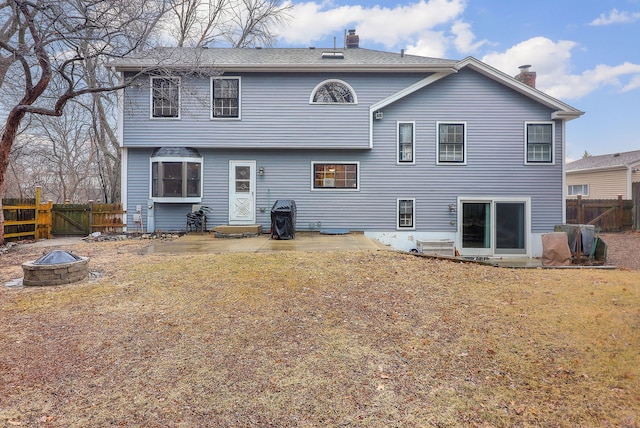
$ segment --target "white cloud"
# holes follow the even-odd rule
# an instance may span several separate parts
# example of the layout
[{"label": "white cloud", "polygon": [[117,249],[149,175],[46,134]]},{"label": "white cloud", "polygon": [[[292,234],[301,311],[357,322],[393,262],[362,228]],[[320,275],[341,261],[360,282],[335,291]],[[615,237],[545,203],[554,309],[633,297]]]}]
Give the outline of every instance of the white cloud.
[{"label": "white cloud", "polygon": [[[517,75],[519,65],[532,64],[532,70],[537,73],[536,84],[537,88],[557,98],[564,99],[578,99],[592,92],[605,86],[611,86],[622,91],[629,91],[640,87],[640,65],[627,62],[617,66],[599,65],[580,74],[570,74],[571,52],[577,45],[574,41],[561,41],[555,42],[545,37],[536,37],[520,43],[501,53],[491,53],[483,57],[483,61],[510,75]],[[626,85],[621,80],[626,78],[630,79]]]},{"label": "white cloud", "polygon": [[621,90],[621,92],[628,92],[636,89],[640,89],[640,74],[636,74],[638,75],[633,76],[630,80]]},{"label": "white cloud", "polygon": [[484,45],[489,43],[486,39],[474,43],[475,36],[471,30],[471,25],[462,21],[457,21],[452,25],[451,30],[455,37],[454,40],[454,44],[459,53],[466,54],[470,54],[474,52]]},{"label": "white cloud", "polygon": [[610,11],[608,15],[604,13],[600,14],[600,16],[592,21],[589,25],[594,26],[600,26],[616,24],[632,23],[636,21],[640,20],[640,12],[619,11],[615,8]]},{"label": "white cloud", "polygon": [[406,49],[407,54],[414,55],[438,58],[444,58],[449,42],[448,38],[444,34],[443,32],[436,32],[426,31],[421,33],[415,44],[408,45]]},{"label": "white cloud", "polygon": [[[362,45],[370,44],[378,44],[389,50],[407,45],[407,52],[412,49],[422,52],[427,51],[443,55],[450,42],[442,35],[440,27],[446,27],[462,14],[467,0],[421,0],[413,3],[392,8],[376,6],[369,7],[357,6],[342,6],[334,7],[332,2],[313,2],[295,3],[290,13],[292,18],[287,27],[279,28],[277,32],[284,43],[290,45],[314,45],[318,42],[334,36],[337,38],[337,46],[342,46],[344,29],[356,29]],[[467,42],[461,42],[461,46],[472,46],[473,36],[467,28],[467,33],[457,37]],[[435,35],[437,40],[428,39]]]}]

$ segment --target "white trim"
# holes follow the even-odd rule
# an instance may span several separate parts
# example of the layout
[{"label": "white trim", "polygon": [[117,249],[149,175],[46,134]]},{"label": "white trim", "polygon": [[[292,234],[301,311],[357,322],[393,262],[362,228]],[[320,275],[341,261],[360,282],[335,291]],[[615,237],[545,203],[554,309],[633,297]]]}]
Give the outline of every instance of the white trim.
[{"label": "white trim", "polygon": [[[124,95],[125,89],[124,88],[117,90],[117,103],[118,107],[117,128],[117,138],[119,147],[122,148],[124,147]],[[121,86],[124,82],[124,75],[121,73],[119,76],[119,83]]]},{"label": "white trim", "polygon": [[[449,121],[436,121],[436,165],[451,166],[462,166],[467,165],[467,138],[468,130],[467,121],[462,121],[453,120]],[[440,161],[440,127],[441,123],[443,125],[463,125],[463,162],[455,161]]]},{"label": "white trim", "polygon": [[[396,201],[396,227],[395,225],[396,230],[416,230],[416,198],[397,198]],[[412,205],[412,226],[410,227],[400,226],[400,201],[411,201]]]},{"label": "white trim", "polygon": [[561,214],[562,224],[566,224],[566,202],[567,198],[566,175],[566,155],[567,151],[566,136],[566,122],[561,122],[562,130],[561,129],[562,135],[561,134],[562,142],[562,153],[561,166],[562,172],[561,177],[562,199],[562,205]]},{"label": "white trim", "polygon": [[[409,165],[415,165],[416,163],[415,159],[416,147],[416,121],[396,121],[396,164],[404,166]],[[400,158],[400,125],[411,124],[412,128],[412,146],[411,161],[402,161]]]},{"label": "white trim", "polygon": [[449,72],[445,73],[443,72],[432,74],[425,78],[405,88],[378,102],[371,105],[369,109],[371,113],[381,109],[431,84],[453,73]]},{"label": "white trim", "polygon": [[[311,175],[310,190],[313,192],[356,192],[360,191],[360,175],[361,177],[360,162],[358,161],[311,161]],[[356,165],[356,188],[317,188],[314,186],[315,180],[315,164],[322,164],[345,165]]]},{"label": "white trim", "polygon": [[[358,105],[358,100],[357,95],[353,87],[346,82],[340,79],[326,79],[315,86],[310,95],[309,100],[309,104],[314,105]],[[318,102],[314,102],[313,99],[317,91],[323,86],[328,83],[339,83],[343,85],[348,88],[352,95],[354,101],[351,103],[336,103]]]},{"label": "white trim", "polygon": [[458,70],[468,67],[512,89],[549,107],[557,110],[552,113],[550,119],[556,119],[571,120],[579,117],[585,113],[578,110],[565,103],[550,96],[524,83],[520,82],[514,78],[472,57],[468,57],[456,63]]},{"label": "white trim", "polygon": [[[524,133],[523,137],[524,141],[524,164],[526,165],[547,166],[556,164],[556,154],[555,121],[525,121],[524,124]],[[551,125],[551,162],[536,162],[528,160],[528,125]]]},{"label": "white trim", "polygon": [[374,118],[375,112],[401,99],[406,96],[411,94],[455,72],[455,71],[440,72],[436,72],[421,80],[372,105],[369,108],[369,148],[372,149],[373,145],[374,132],[373,131],[375,119]]},{"label": "white trim", "polygon": [[621,170],[630,169],[631,167],[623,165],[616,165],[612,166],[606,166],[589,168],[569,170],[565,172],[568,175],[584,173],[595,172],[599,172],[614,171]]},{"label": "white trim", "polygon": [[[155,76],[149,76],[150,89],[149,93],[150,101],[149,107],[150,105],[149,118],[152,120],[181,120],[181,106],[182,84],[182,79],[177,76],[161,76],[157,75]],[[178,97],[178,112],[177,117],[158,117],[154,116],[153,89],[153,79],[157,79],[172,80],[177,81]]]},{"label": "white trim", "polygon": [[[122,146],[121,151],[121,161],[120,174],[121,178],[120,189],[120,199],[124,207],[124,209],[127,213],[131,211],[128,208],[128,148]],[[125,224],[128,224],[127,218],[128,214],[125,214]],[[126,227],[124,231],[126,232]]]},{"label": "white trim", "polygon": [[[470,196],[472,197],[459,196],[457,199],[457,219],[456,246],[463,256],[474,256],[479,255],[525,257],[530,257],[532,248],[531,213],[531,197],[505,197],[507,196],[493,197],[489,196],[485,197]],[[496,225],[495,204],[500,202],[511,203],[525,203],[525,209],[524,229],[525,237],[525,253],[496,253],[496,243],[495,237]],[[487,203],[491,205],[490,247],[487,249],[465,249],[462,245],[462,239],[463,213],[462,204],[466,202],[475,203]]]},{"label": "white trim", "polygon": [[[169,156],[157,156],[149,158],[149,193],[148,191],[149,200],[152,200],[157,203],[202,203],[204,186],[204,161],[203,157],[191,157]],[[178,162],[182,163],[186,162],[191,163],[200,163],[200,188],[199,192],[200,196],[184,197],[167,197],[163,196],[155,197],[152,195],[153,189],[153,162],[169,163],[167,162]],[[160,181],[161,177],[158,178]]]},{"label": "white trim", "polygon": [[[242,87],[241,76],[212,76],[210,79],[209,110],[210,116],[210,120],[217,121],[234,121],[241,120],[242,116]],[[238,80],[238,117],[213,117],[213,94],[214,86],[213,84],[214,80]]]},{"label": "white trim", "polygon": [[[228,221],[229,225],[251,225],[256,223],[257,213],[257,160],[238,160],[230,159],[228,163]],[[251,202],[251,218],[244,218],[234,217],[233,205],[237,200],[238,193],[236,190],[236,185],[235,166],[248,166],[250,170],[249,183],[249,195]]]}]

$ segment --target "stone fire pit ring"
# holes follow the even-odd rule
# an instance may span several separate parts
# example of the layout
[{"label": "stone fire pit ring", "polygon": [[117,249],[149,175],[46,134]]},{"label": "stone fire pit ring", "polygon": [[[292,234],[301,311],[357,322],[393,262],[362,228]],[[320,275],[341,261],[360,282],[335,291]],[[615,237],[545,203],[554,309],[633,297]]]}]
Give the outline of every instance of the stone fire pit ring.
[{"label": "stone fire pit ring", "polygon": [[23,285],[28,286],[45,286],[69,284],[83,280],[88,277],[88,264],[89,258],[75,255],[63,250],[56,250],[48,253],[35,261],[23,263],[22,265],[24,276],[23,281]]}]

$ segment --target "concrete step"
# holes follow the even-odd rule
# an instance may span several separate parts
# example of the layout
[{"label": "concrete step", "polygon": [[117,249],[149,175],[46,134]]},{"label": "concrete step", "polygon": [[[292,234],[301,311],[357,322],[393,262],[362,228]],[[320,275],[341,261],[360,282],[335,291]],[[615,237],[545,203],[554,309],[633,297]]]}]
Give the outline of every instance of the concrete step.
[{"label": "concrete step", "polygon": [[233,238],[250,237],[259,236],[262,232],[262,225],[220,225],[213,228],[210,232],[217,238]]}]

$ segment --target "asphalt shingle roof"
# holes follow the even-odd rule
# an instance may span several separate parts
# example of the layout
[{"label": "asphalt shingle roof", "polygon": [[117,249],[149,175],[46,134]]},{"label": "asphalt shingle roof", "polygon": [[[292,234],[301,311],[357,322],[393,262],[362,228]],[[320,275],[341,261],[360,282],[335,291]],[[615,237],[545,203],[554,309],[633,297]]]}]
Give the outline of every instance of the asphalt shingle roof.
[{"label": "asphalt shingle roof", "polygon": [[[337,67],[358,68],[391,66],[395,69],[406,67],[431,68],[453,68],[458,61],[446,59],[425,57],[360,48],[344,49],[321,48],[168,48],[157,48],[138,55],[112,61],[110,65],[120,69],[140,69],[159,66],[174,67],[182,66],[234,68],[278,68],[289,67],[293,69],[308,68],[326,68]],[[342,52],[342,58],[325,58],[322,53]]]},{"label": "asphalt shingle roof", "polygon": [[640,163],[640,150],[626,152],[586,157],[566,164],[566,171],[572,171],[594,169],[621,166],[629,167],[628,166]]}]

